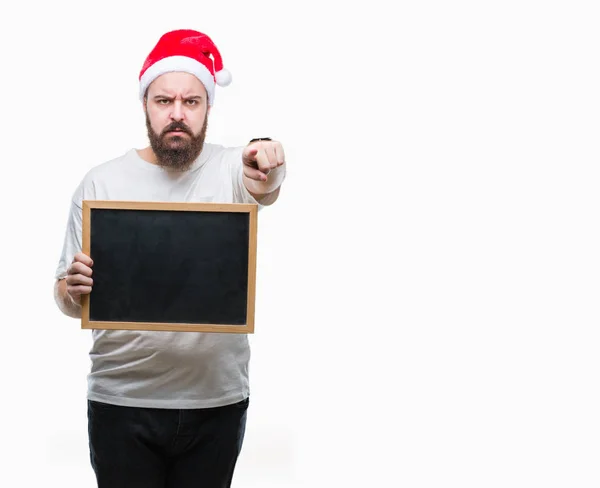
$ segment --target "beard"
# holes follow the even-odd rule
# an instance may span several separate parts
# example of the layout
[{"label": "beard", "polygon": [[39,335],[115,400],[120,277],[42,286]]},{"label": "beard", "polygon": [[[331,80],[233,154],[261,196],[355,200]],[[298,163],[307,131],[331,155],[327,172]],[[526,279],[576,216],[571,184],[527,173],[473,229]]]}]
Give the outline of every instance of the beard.
[{"label": "beard", "polygon": [[[207,112],[202,129],[198,135],[194,135],[190,128],[182,122],[173,122],[163,129],[162,134],[157,134],[152,128],[148,115],[146,113],[146,126],[151,147],[156,156],[158,165],[164,168],[180,171],[184,171],[190,168],[202,151],[206,135],[208,114]],[[169,132],[177,129],[182,131],[182,135],[177,135]]]}]

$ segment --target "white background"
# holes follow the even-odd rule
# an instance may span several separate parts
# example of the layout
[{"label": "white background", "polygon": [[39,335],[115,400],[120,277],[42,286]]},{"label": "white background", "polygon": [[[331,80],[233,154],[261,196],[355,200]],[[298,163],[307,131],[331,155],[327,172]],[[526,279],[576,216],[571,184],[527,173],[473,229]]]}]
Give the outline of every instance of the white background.
[{"label": "white background", "polygon": [[252,339],[252,402],[245,445],[236,474],[234,487],[538,487],[600,487],[599,249],[600,19],[596,1],[337,2],[333,1],[147,2],[11,2],[0,13],[0,162],[2,306],[0,473],[3,486],[95,487],[87,449],[85,398],[90,333],[58,312],[51,293],[72,192],[89,168],[146,143],[144,121],[137,95],[137,77],[145,57],[163,32],[182,27],[203,30],[215,40],[234,79],[229,88],[218,88],[207,140],[228,145],[245,144],[251,137],[270,136],[283,141],[289,171],[279,202],[260,214],[256,330]]}]

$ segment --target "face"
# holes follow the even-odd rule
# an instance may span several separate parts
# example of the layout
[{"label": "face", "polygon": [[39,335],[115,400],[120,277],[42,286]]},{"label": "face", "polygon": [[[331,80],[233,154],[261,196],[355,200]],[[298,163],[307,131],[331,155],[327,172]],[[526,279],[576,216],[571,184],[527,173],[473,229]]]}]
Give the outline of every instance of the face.
[{"label": "face", "polygon": [[151,146],[155,154],[159,165],[176,170],[184,170],[189,168],[202,151],[207,127],[207,122],[209,110],[207,93],[202,83],[193,75],[181,72],[165,73],[159,77],[149,86],[146,96],[145,103],[146,123]]}]

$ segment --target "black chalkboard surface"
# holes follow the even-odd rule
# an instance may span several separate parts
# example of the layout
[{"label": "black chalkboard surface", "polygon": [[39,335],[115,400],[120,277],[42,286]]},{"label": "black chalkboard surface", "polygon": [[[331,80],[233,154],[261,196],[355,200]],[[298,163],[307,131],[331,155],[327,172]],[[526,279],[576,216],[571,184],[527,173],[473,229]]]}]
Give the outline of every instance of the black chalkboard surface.
[{"label": "black chalkboard surface", "polygon": [[85,200],[83,204],[82,251],[93,259],[93,288],[90,294],[82,297],[82,329],[124,329],[248,333],[254,333],[254,309],[256,268],[257,204],[241,204],[146,202]]}]

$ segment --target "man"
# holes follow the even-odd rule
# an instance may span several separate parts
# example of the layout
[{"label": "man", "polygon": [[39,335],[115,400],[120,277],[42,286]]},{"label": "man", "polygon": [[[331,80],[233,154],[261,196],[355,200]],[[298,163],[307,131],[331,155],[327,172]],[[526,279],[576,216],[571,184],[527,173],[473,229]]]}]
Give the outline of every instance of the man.
[{"label": "man", "polygon": [[[112,330],[94,330],[90,356],[92,365],[88,380],[88,418],[90,458],[100,488],[146,488],[229,487],[244,435],[249,396],[248,366],[250,354],[247,336],[242,334]],[[214,101],[216,85],[225,86],[232,80],[217,49],[209,37],[194,30],[176,30],[163,35],[148,56],[140,73],[140,96],[145,114],[150,145],[142,150],[132,149],[119,157],[92,168],[84,177],[73,196],[63,249],[56,274],[55,297],[60,310],[69,317],[81,317],[81,295],[90,293],[93,288],[93,260],[81,252],[82,224],[82,200],[114,200],[257,203],[259,209],[276,201],[285,176],[284,153],[280,143],[269,139],[252,140],[246,147],[231,148],[205,143],[208,116]]]}]

